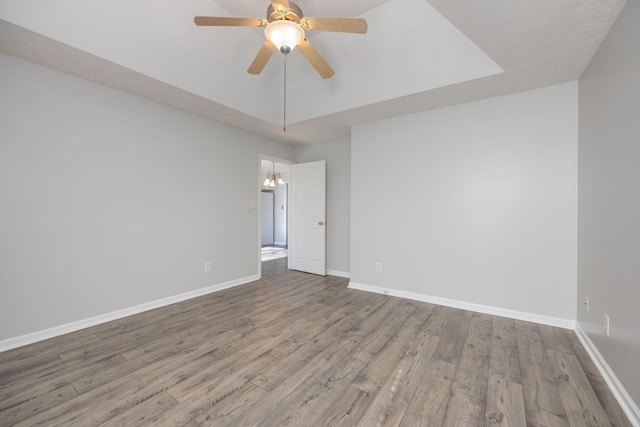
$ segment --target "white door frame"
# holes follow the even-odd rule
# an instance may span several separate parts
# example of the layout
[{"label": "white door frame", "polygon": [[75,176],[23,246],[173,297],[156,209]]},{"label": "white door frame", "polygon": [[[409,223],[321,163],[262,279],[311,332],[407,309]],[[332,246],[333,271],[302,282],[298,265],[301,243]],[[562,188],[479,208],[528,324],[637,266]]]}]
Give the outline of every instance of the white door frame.
[{"label": "white door frame", "polygon": [[[291,165],[295,163],[294,161],[274,157],[269,155],[259,154],[258,165],[258,186],[256,195],[257,205],[257,212],[256,219],[258,223],[257,241],[258,243],[257,259],[258,265],[258,277],[261,278],[262,274],[261,248],[262,238],[261,215],[262,210],[261,202],[263,186],[262,185],[265,179],[265,177],[262,172],[262,161],[266,160],[270,162],[274,162],[280,164]],[[288,248],[289,234],[289,220],[287,217],[287,246]],[[288,203],[290,203],[290,198]]]}]

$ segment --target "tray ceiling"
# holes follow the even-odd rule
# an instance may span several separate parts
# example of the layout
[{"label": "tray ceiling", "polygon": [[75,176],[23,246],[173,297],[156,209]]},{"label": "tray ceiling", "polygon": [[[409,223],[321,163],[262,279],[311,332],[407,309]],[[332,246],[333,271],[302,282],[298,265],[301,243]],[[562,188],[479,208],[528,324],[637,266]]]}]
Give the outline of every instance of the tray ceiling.
[{"label": "tray ceiling", "polygon": [[325,1],[297,0],[306,16],[339,16],[367,18],[370,30],[366,35],[309,32],[308,37],[335,70],[335,76],[323,81],[297,50],[287,57],[287,133],[282,133],[283,87],[283,56],[276,51],[260,76],[245,73],[264,40],[261,29],[241,27],[197,27],[192,23],[195,15],[264,17],[269,1],[227,0],[152,0],[99,2],[82,0],[0,0],[0,51],[290,143],[311,143],[348,136],[353,124],[555,84],[578,79],[626,1],[622,0],[457,0]]}]

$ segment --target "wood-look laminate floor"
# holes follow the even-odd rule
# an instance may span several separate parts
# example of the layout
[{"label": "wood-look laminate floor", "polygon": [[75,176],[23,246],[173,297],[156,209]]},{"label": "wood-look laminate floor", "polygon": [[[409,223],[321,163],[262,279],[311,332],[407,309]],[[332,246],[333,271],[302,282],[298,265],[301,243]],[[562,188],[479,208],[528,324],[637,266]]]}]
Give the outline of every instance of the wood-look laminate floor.
[{"label": "wood-look laminate floor", "polygon": [[0,353],[0,425],[92,426],[97,425],[124,426],[150,425],[173,426],[466,426],[631,426],[572,331],[386,296],[347,289],[347,279],[315,276],[286,270],[286,258],[265,263],[262,280],[13,350]]}]

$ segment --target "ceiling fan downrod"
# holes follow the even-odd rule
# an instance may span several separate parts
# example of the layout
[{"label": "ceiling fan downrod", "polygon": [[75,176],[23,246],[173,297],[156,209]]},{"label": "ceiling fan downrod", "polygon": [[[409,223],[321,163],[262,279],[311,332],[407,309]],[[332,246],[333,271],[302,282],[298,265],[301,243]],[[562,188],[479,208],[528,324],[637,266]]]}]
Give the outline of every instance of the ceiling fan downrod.
[{"label": "ceiling fan downrod", "polygon": [[287,94],[286,89],[287,81],[286,77],[287,61],[286,62],[287,54],[292,50],[287,46],[283,46],[282,45],[281,50],[284,55],[284,91],[283,114],[283,132],[287,133],[286,132],[286,104]]}]

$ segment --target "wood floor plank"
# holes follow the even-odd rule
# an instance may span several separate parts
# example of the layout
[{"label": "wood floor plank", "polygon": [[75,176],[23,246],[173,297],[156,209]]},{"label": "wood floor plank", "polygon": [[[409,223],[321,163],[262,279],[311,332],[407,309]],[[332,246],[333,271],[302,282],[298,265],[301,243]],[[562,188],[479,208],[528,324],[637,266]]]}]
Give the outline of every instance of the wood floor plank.
[{"label": "wood floor plank", "polygon": [[319,354],[309,362],[310,369],[300,369],[291,375],[279,385],[272,390],[262,399],[253,406],[251,411],[240,415],[227,421],[230,425],[239,426],[254,426],[262,424],[265,419],[271,418],[277,416],[277,411],[280,407],[280,403],[286,399],[291,395],[298,395],[303,392],[312,384],[319,379],[331,374],[338,366],[342,367],[350,358],[340,350],[330,354],[324,353]]},{"label": "wood floor plank", "polygon": [[[337,322],[332,314],[319,330],[319,334],[315,335],[307,329],[303,331],[307,337],[296,338],[297,347],[292,351],[290,347],[291,340],[286,341],[288,352],[283,353],[279,361],[266,367],[251,381],[265,390],[272,390],[284,381],[292,374],[308,365],[312,359],[321,353],[331,354],[337,351],[341,351],[346,354],[351,352],[364,338],[352,332],[353,324],[358,321],[354,318],[346,317]],[[284,346],[278,345],[274,348],[278,351]]]},{"label": "wood floor plank", "polygon": [[[472,312],[448,308],[444,310],[435,310],[423,332],[437,334],[440,338],[437,346],[431,358],[432,362],[428,366],[420,380],[424,386],[418,388],[410,397],[410,401],[402,421],[403,425],[429,426],[443,424],[448,402],[452,393],[452,389],[457,369],[464,350],[466,341],[471,325]],[[430,322],[435,322],[435,326]]]},{"label": "wood floor plank", "polygon": [[361,320],[359,333],[367,335],[374,330],[377,332],[385,332],[379,329],[379,327],[390,322],[386,320],[391,317],[400,319],[405,314],[412,314],[415,310],[415,306],[407,303],[399,298],[390,298],[389,297],[380,299],[384,302],[377,309],[371,312],[369,316]]},{"label": "wood floor plank", "polygon": [[352,298],[357,307],[359,307],[357,311],[353,312],[353,315],[360,320],[361,324],[365,319],[370,319],[372,314],[378,310],[388,299],[380,298],[379,295],[363,291],[357,292],[356,290]]},{"label": "wood floor plank", "polygon": [[[60,389],[64,389],[70,384],[92,374],[96,371],[102,371],[126,361],[121,355],[117,354],[97,361],[93,361],[84,364],[76,363],[72,365],[64,364],[57,371],[41,376],[34,376],[28,380],[5,388],[0,393],[0,413],[29,412],[26,408],[34,402],[38,402],[38,409],[43,410],[55,405],[59,399],[48,397],[66,393]],[[73,392],[66,396],[77,397],[77,390],[72,387]]]},{"label": "wood floor plank", "polygon": [[446,328],[452,315],[455,313],[455,309],[449,307],[441,306],[433,306],[431,314],[425,332],[430,335],[441,336],[443,335]]},{"label": "wood floor plank", "polygon": [[365,304],[361,308],[353,310],[350,313],[344,309],[332,311],[330,315],[322,320],[315,322],[314,327],[317,327],[318,334],[314,335],[307,330],[302,331],[292,336],[288,340],[277,347],[277,350],[284,354],[290,354],[295,352],[308,342],[312,340],[317,340],[321,335],[329,336],[331,340],[335,342],[334,335],[345,337],[347,336],[354,337],[360,333],[361,329],[360,324],[361,320],[360,313],[370,313],[373,307],[377,307],[383,303],[380,301],[375,305]]},{"label": "wood floor plank", "polygon": [[179,404],[161,414],[154,414],[148,423],[140,424],[141,427],[150,425],[179,427],[188,426],[205,426],[228,425],[226,421],[241,412],[251,410],[253,406],[269,393],[251,383],[246,383],[245,385],[221,398],[204,394],[200,395]]},{"label": "wood floor plank", "polygon": [[[454,391],[466,394],[477,399],[481,403],[485,402],[488,383],[489,367],[489,357],[491,348],[493,325],[493,320],[491,316],[477,313],[473,313],[471,320],[469,329],[452,388]],[[484,404],[482,409],[484,413]]]},{"label": "wood floor plank", "polygon": [[210,384],[214,384],[217,392],[225,394],[228,387],[237,388],[255,377],[258,373],[251,375],[251,372],[259,372],[281,357],[281,354],[272,350],[280,342],[285,340],[299,330],[310,326],[306,319],[299,319],[276,333],[266,335],[254,341],[241,350],[229,352],[225,351],[226,356],[198,371],[196,375],[189,376],[167,390],[175,399],[182,401],[199,392],[211,392]]},{"label": "wood floor plank", "polygon": [[45,354],[6,362],[2,366],[2,372],[0,372],[0,390],[10,386],[17,381],[23,382],[25,378],[41,377],[51,372],[56,372],[64,362],[55,353],[47,352]]},{"label": "wood floor plank", "polygon": [[400,424],[408,406],[408,402],[405,396],[412,396],[419,387],[426,386],[417,380],[429,365],[432,356],[440,340],[439,336],[423,335],[419,339],[409,343],[406,350],[391,375],[376,394],[371,404],[360,420],[358,425],[365,426],[381,425],[388,426],[396,426]]},{"label": "wood floor plank", "polygon": [[[210,402],[215,403],[222,400],[240,388],[251,382],[252,378],[265,367],[277,362],[280,356],[280,354],[272,350],[268,350],[249,361],[244,361],[242,358],[228,357],[223,361],[212,365],[217,369],[203,376],[198,375],[192,377],[197,381],[191,382],[184,386],[180,383],[168,389],[166,391],[179,401],[184,402],[198,398],[198,396],[207,395]],[[230,358],[234,359],[236,363],[228,364]],[[218,368],[219,365],[224,365],[224,363],[228,363],[224,368]]]},{"label": "wood floor plank", "polygon": [[[100,341],[99,337],[94,333],[92,327],[82,330],[34,343],[27,346],[0,352],[0,380],[7,375],[6,368],[11,367],[12,374],[19,370],[20,375],[26,373],[23,369],[19,369],[25,365],[34,365],[33,360],[54,356],[63,351],[81,347],[89,343]],[[11,365],[7,364],[11,361]]]},{"label": "wood floor plank", "polygon": [[176,360],[185,359],[207,353],[220,355],[221,358],[225,353],[219,348],[226,343],[237,339],[238,335],[232,332],[219,335],[215,341],[206,341],[199,344],[184,348],[176,347],[165,347],[154,352],[146,352],[141,356],[107,368],[99,370],[95,370],[72,383],[74,387],[79,394],[84,394],[131,375],[134,375],[142,369],[150,365],[160,364],[161,367],[163,363],[169,364]]},{"label": "wood floor plank", "polygon": [[579,340],[575,332],[570,330],[564,330],[571,347],[581,366],[594,392],[613,427],[633,427],[603,379],[594,363],[591,359]]},{"label": "wood floor plank", "polygon": [[[464,349],[466,340],[470,326],[473,313],[465,310],[449,309],[452,311],[440,336],[441,338],[435,353],[434,357],[448,362],[457,367]],[[430,330],[427,326],[425,333]]]},{"label": "wood floor plank", "polygon": [[455,376],[456,366],[446,361],[432,358],[432,363],[429,364],[420,381],[424,386],[418,388],[412,396],[407,396],[410,402],[400,423],[404,426],[438,426],[442,425],[448,401],[450,397],[453,380]]},{"label": "wood floor plank", "polygon": [[92,343],[101,341],[95,334],[85,332],[83,333],[74,333],[61,336],[59,343],[54,339],[39,342],[26,347],[27,348],[33,348],[33,352],[25,352],[24,347],[4,352],[9,355],[13,355],[15,359],[11,359],[11,363],[7,362],[0,364],[0,394],[2,394],[2,389],[18,379],[29,377],[29,378],[51,376],[55,376],[64,365],[63,361],[58,354],[61,349],[70,350],[83,347]]},{"label": "wood floor plank", "polygon": [[334,403],[336,394],[341,394],[343,390],[349,387],[352,380],[363,368],[367,363],[351,357],[344,357],[336,367],[335,372],[327,371],[314,376],[312,380],[306,382],[295,392],[289,394],[281,400],[267,413],[262,417],[260,424],[267,426],[315,426],[320,425],[325,421],[318,418],[318,413],[324,411]]},{"label": "wood floor plank", "polygon": [[373,399],[372,395],[349,385],[341,394],[336,394],[336,398],[331,406],[323,411],[319,412],[318,420],[324,420],[316,425],[320,426],[344,427],[351,426],[355,426],[361,418],[366,410],[370,406]]},{"label": "wood floor plank", "polygon": [[564,329],[556,328],[546,325],[538,325],[540,333],[545,349],[569,354],[573,354],[573,350],[564,332]]},{"label": "wood floor plank", "polygon": [[524,398],[521,384],[509,381],[501,377],[489,376],[488,392],[485,410],[485,427],[494,426],[522,427],[526,426],[526,418],[524,406]]},{"label": "wood floor plank", "polygon": [[452,393],[447,404],[443,425],[450,426],[482,425],[484,423],[485,405],[487,394],[489,367],[489,359],[493,327],[493,320],[491,316],[473,313],[467,337],[452,387]]},{"label": "wood floor plank", "polygon": [[19,405],[12,406],[8,406],[0,412],[0,426],[12,426],[38,415],[43,411],[50,409],[76,398],[78,395],[74,389],[70,384],[65,384],[47,393],[38,391],[38,394],[31,398],[21,401]]},{"label": "wood floor plank", "polygon": [[179,353],[187,354],[198,349],[203,342],[215,344],[221,346],[236,340],[243,334],[254,328],[251,323],[250,319],[242,317],[238,317],[227,321],[221,322],[214,327],[209,326],[207,323],[186,329],[179,333],[169,334],[163,337],[158,337],[153,341],[141,343],[132,343],[119,352],[125,359],[131,361],[140,358],[150,361],[157,357],[158,358],[166,357],[172,354]]},{"label": "wood floor plank", "polygon": [[[171,316],[169,322],[157,320],[158,315],[154,315],[145,325],[141,325],[142,321],[136,319],[136,327],[132,330],[127,329],[118,336],[112,336],[90,344],[83,348],[79,348],[69,352],[65,352],[58,355],[64,360],[70,360],[76,358],[104,357],[115,352],[121,352],[125,354],[144,345],[151,343],[156,343],[160,340],[175,333],[185,334],[193,320],[187,316],[177,321],[176,316]],[[238,312],[232,312],[230,317],[225,316],[226,312],[219,313],[218,322],[212,325],[206,321],[196,326],[195,334],[207,327],[207,334],[214,335],[218,332],[233,326],[227,323],[244,319],[237,316],[242,316],[247,313],[242,310]],[[273,305],[279,305],[283,303],[278,300],[270,304],[265,304],[264,299],[254,302],[259,308],[252,314],[254,319],[259,318],[266,323],[275,321],[279,315],[279,311],[270,310]],[[293,310],[298,306],[304,305],[304,295],[298,291],[297,298],[287,300],[289,310]],[[258,317],[262,313],[268,313],[268,317]]]},{"label": "wood floor plank", "polygon": [[538,325],[529,322],[517,321],[516,325],[517,341],[520,361],[526,417],[528,422],[544,426],[552,425],[562,427],[570,426],[557,388],[552,370],[539,331]]},{"label": "wood floor plank", "polygon": [[551,350],[547,350],[550,363],[555,375],[554,376],[557,387],[571,426],[596,426],[611,425],[596,396],[576,356],[572,354],[568,354]]},{"label": "wood floor plank", "polygon": [[186,324],[193,322],[187,317],[179,323],[166,325],[157,322],[146,326],[145,328],[137,328],[131,332],[129,331],[123,332],[119,335],[113,335],[74,349],[60,352],[57,354],[64,362],[76,359],[102,358],[106,356],[128,350],[134,346],[138,346],[146,344],[180,331],[184,330]]},{"label": "wood floor plank", "polygon": [[415,311],[414,307],[403,304],[401,300],[397,298],[389,298],[387,301],[359,324],[357,333],[366,337],[358,353],[353,355],[361,360],[367,361],[380,352],[395,333],[400,325]]},{"label": "wood floor plank", "polygon": [[348,279],[287,271],[285,258],[264,263],[261,280],[142,313],[0,354],[0,426],[81,426],[114,425],[141,426],[327,426],[444,426],[523,425],[534,427],[606,425],[631,426],[574,333],[565,330],[347,288]]},{"label": "wood floor plank", "polygon": [[367,367],[356,377],[352,383],[353,386],[369,393],[378,393],[381,388],[394,373],[398,365],[406,355],[407,351],[411,351],[415,350],[415,339],[423,328],[424,324],[415,318],[409,317],[406,321],[399,326],[396,332],[385,345],[368,363]]},{"label": "wood floor plank", "polygon": [[103,386],[47,410],[42,411],[37,415],[17,424],[17,426],[56,425],[65,425],[84,420],[85,426],[99,425],[140,403],[152,398],[174,384],[213,363],[221,356],[221,352],[217,349],[212,351],[197,352],[165,361],[161,361],[139,368],[132,377],[122,377]]},{"label": "wood floor plank", "polygon": [[[136,426],[152,425],[151,417],[163,417],[166,412],[173,407],[177,406],[178,402],[165,391],[137,405],[115,417],[110,419],[101,425],[101,427],[112,427],[125,426],[129,427]],[[80,419],[80,425],[84,422]]]},{"label": "wood floor plank", "polygon": [[493,331],[491,339],[491,346],[489,375],[495,377],[501,378],[510,382],[521,383],[520,365],[515,324],[515,320],[501,317],[495,317],[493,320]]},{"label": "wood floor plank", "polygon": [[467,394],[457,390],[452,390],[451,394],[448,400],[444,418],[442,422],[442,427],[457,427],[480,426],[484,425],[485,409],[485,402],[478,399],[478,397]]}]

